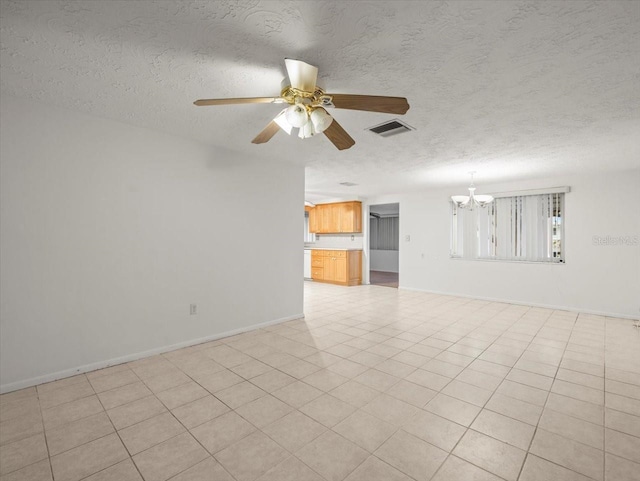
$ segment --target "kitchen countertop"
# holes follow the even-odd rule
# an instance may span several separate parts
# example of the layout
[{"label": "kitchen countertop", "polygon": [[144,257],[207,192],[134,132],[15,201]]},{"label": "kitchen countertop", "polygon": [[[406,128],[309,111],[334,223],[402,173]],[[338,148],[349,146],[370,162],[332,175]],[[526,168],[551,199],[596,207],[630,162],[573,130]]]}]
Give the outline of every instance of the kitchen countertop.
[{"label": "kitchen countertop", "polygon": [[328,247],[304,247],[304,250],[322,250],[343,251],[361,251],[364,249],[360,248],[348,248]]}]

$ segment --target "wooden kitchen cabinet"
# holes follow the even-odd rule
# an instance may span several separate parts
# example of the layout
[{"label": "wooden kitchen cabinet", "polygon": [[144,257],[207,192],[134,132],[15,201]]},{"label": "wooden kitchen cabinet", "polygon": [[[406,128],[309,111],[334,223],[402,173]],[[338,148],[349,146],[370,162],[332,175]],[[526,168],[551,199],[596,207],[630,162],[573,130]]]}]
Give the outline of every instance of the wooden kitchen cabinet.
[{"label": "wooden kitchen cabinet", "polygon": [[317,204],[314,208],[309,211],[309,226],[310,232],[321,234],[334,233],[362,233],[362,204],[358,201],[351,201],[349,202],[344,202],[325,204]]},{"label": "wooden kitchen cabinet", "polygon": [[348,251],[318,250],[312,250],[312,279],[316,281],[348,286],[357,285],[361,285],[362,257],[362,251]]}]

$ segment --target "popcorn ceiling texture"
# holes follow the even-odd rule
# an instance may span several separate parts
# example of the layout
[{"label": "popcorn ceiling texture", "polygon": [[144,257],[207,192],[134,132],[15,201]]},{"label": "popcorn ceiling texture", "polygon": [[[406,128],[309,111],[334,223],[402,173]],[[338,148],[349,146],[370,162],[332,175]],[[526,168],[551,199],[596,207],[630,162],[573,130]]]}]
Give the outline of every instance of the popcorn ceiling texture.
[{"label": "popcorn ceiling texture", "polygon": [[[307,163],[307,191],[367,195],[402,191],[437,185],[465,184],[471,164],[479,172],[478,181],[513,180],[559,173],[630,169],[638,166],[640,119],[640,3],[632,1],[589,2],[585,1],[356,2],[160,1],[1,1],[1,92],[191,138],[272,161],[285,160]],[[329,92],[406,96],[412,108],[403,119],[418,130],[397,137],[379,138],[364,129],[394,117],[384,114],[334,110],[330,111],[358,143],[349,151],[339,152],[323,136],[303,141],[279,132],[269,144],[253,145],[250,141],[282,107],[277,105],[243,105],[199,108],[192,105],[194,99],[278,95],[284,72],[284,57],[299,58],[320,67],[319,83]],[[336,185],[344,180],[360,184],[350,188]]]}]

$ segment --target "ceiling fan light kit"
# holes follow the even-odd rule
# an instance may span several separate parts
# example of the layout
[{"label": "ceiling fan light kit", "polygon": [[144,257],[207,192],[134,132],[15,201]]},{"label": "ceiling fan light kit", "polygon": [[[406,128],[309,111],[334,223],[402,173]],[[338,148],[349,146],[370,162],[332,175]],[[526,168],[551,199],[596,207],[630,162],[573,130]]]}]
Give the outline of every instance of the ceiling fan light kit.
[{"label": "ceiling fan light kit", "polygon": [[409,108],[407,98],[345,94],[327,94],[316,84],[318,71],[316,67],[299,60],[285,59],[285,63],[289,81],[281,91],[280,97],[267,97],[224,99],[203,99],[195,101],[194,105],[201,106],[257,103],[286,103],[290,105],[278,114],[251,142],[258,144],[267,142],[281,129],[290,135],[294,127],[299,129],[298,138],[305,139],[311,137],[318,133],[322,133],[340,150],[348,149],[356,143],[325,109],[329,107],[335,108],[376,112],[404,115]]}]

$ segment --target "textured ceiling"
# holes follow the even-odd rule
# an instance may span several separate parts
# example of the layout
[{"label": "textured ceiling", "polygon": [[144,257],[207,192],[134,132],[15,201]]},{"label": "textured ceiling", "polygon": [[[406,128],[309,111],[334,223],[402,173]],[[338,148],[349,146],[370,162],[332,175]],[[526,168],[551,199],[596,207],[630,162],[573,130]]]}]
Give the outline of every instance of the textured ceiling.
[{"label": "textured ceiling", "polygon": [[[563,173],[625,169],[640,166],[640,1],[569,1],[371,2],[145,1],[1,1],[0,74],[1,92],[197,139],[274,161],[285,159],[307,163],[307,190],[311,193],[367,195],[466,183],[468,170],[477,170],[477,182],[523,179]],[[384,139],[364,129],[394,117],[390,115],[339,110],[330,111],[357,142],[351,150],[339,152],[322,135],[304,141],[280,133],[268,144],[254,145],[249,142],[282,107],[277,105],[192,106],[194,99],[207,98],[278,95],[284,72],[284,57],[298,58],[320,67],[319,83],[329,92],[406,96],[412,108],[402,119],[418,130]],[[343,181],[356,182],[356,187],[341,187]]]}]

